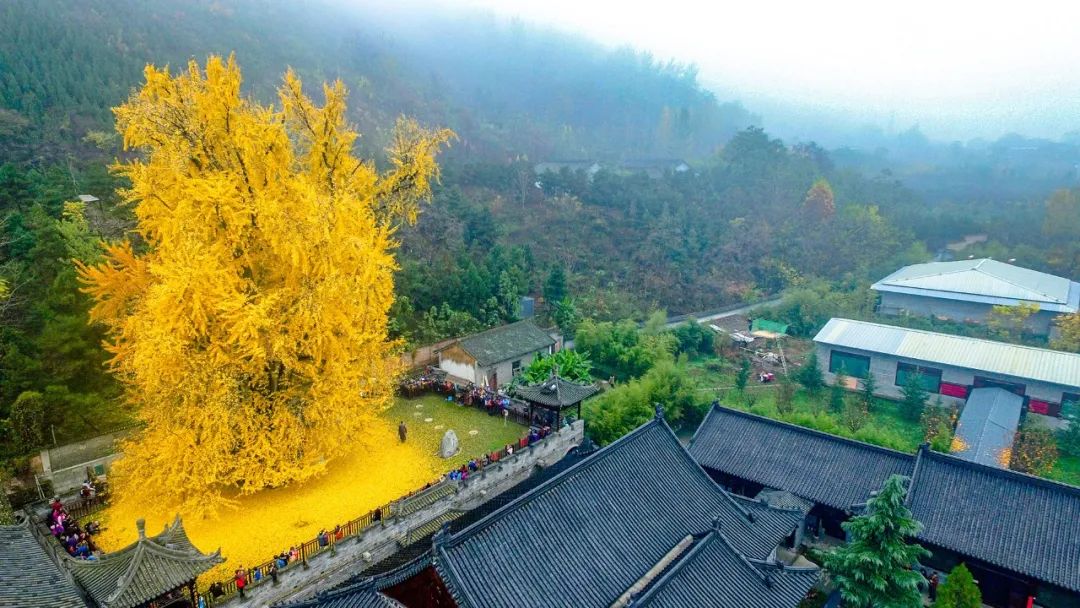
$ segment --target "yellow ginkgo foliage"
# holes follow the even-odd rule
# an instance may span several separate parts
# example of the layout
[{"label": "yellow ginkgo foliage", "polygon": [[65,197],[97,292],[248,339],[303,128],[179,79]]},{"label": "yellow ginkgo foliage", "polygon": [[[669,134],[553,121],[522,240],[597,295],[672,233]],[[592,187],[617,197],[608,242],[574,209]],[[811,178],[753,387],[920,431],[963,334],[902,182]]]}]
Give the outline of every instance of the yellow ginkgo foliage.
[{"label": "yellow ginkgo foliage", "polygon": [[194,62],[180,75],[148,66],[144,87],[114,111],[125,147],[138,157],[113,168],[131,181],[121,197],[133,207],[139,224],[131,241],[111,244],[101,265],[78,268],[87,292],[96,299],[91,318],[108,326],[111,363],[146,426],[126,444],[113,472],[118,491],[183,504],[188,512],[221,504],[223,493],[247,493],[309,479],[325,470],[328,461],[359,443],[391,397],[396,370],[385,328],[393,294],[394,226],[415,220],[421,202],[430,197],[430,182],[439,176],[434,154],[453,136],[449,131],[426,131],[410,120],[399,120],[385,173],[352,155],[357,134],[345,122],[345,88],[340,82],[323,87],[325,103],[320,107],[303,95],[299,79],[289,71],[279,92],[280,106],[264,106],[241,95],[241,74],[233,58],[210,57],[204,70]]}]

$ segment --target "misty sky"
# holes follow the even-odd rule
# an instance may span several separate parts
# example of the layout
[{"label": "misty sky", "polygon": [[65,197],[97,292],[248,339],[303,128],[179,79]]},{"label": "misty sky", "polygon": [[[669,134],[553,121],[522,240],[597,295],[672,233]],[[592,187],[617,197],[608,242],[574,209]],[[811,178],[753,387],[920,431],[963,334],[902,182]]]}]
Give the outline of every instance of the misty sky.
[{"label": "misty sky", "polygon": [[992,138],[1009,131],[1054,138],[1080,127],[1080,37],[1076,33],[1080,3],[915,1],[903,3],[821,1],[815,2],[738,2],[674,0],[633,1],[579,0],[443,0],[449,6],[470,6],[582,33],[607,45],[631,45],[663,57],[697,64],[702,82],[719,92],[720,99],[740,98],[750,110],[764,114],[766,125],[789,105],[855,122],[871,122],[900,131],[916,123],[934,139]]}]

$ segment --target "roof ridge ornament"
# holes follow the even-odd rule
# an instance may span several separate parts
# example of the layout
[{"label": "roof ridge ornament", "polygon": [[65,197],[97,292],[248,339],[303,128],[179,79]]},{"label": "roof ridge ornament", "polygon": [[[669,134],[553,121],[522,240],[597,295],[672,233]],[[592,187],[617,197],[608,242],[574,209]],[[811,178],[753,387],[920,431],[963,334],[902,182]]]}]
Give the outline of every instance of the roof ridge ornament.
[{"label": "roof ridge ornament", "polygon": [[661,403],[654,403],[654,418],[659,421],[664,421],[664,409]]}]

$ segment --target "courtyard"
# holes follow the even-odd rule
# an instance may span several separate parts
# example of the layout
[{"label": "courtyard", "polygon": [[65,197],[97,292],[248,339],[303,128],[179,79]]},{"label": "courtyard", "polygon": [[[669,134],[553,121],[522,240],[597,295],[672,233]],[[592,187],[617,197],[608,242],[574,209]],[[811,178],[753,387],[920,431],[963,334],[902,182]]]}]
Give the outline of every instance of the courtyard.
[{"label": "courtyard", "polygon": [[[247,496],[234,496],[236,506],[221,510],[216,516],[199,519],[184,516],[184,526],[194,544],[207,552],[220,548],[227,561],[202,577],[203,584],[229,577],[237,568],[253,566],[316,536],[320,530],[334,528],[438,480],[446,472],[520,438],[526,431],[525,427],[476,409],[447,402],[433,394],[412,399],[398,398],[380,417],[384,424],[370,430],[352,453],[330,463],[326,474],[307,483],[266,490]],[[148,535],[159,532],[177,514],[166,505],[149,505],[119,498],[100,516],[104,529],[98,539],[104,551],[115,551],[131,543],[137,536],[135,520],[146,518]],[[453,429],[459,438],[460,452],[445,460],[438,456],[439,442],[447,429]],[[404,419],[408,428],[408,440],[402,444],[397,437],[397,425]]]}]

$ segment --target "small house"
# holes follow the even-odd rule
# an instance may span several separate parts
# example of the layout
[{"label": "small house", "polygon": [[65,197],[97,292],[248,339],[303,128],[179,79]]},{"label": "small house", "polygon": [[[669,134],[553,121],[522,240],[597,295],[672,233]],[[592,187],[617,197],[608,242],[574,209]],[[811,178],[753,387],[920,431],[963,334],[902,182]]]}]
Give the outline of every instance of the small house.
[{"label": "small house", "polygon": [[490,329],[455,341],[438,352],[439,368],[456,378],[479,385],[497,388],[508,383],[532,362],[536,356],[553,354],[557,349],[557,340],[530,320],[525,320]]}]

